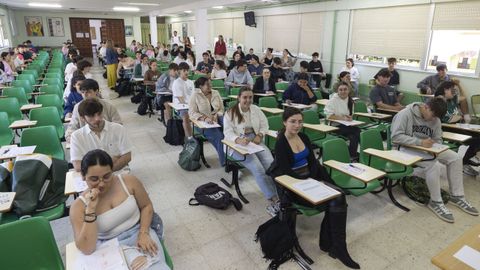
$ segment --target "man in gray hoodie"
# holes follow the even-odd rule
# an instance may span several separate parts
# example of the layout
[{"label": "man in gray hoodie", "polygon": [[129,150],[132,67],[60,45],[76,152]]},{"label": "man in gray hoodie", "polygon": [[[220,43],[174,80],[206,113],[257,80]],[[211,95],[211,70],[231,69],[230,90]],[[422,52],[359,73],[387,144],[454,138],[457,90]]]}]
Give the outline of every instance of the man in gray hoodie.
[{"label": "man in gray hoodie", "polygon": [[[441,98],[434,98],[426,103],[413,103],[409,105],[394,117],[392,123],[392,141],[396,146],[405,145],[415,145],[430,148],[436,143],[441,145],[442,141],[441,118],[445,115],[447,108],[445,100]],[[438,162],[444,164],[447,169],[447,178],[449,183],[451,199],[451,203],[467,213],[476,216],[480,215],[478,210],[474,207],[465,199],[464,194],[462,168],[462,158],[456,153],[449,149],[436,156],[437,159],[421,161],[416,164],[415,173],[426,174],[426,181],[430,194],[430,201],[427,206],[440,218],[445,221],[452,223],[455,221],[453,215],[444,205],[441,197],[440,188],[440,169]],[[406,152],[415,154],[415,150],[403,146],[398,149]],[[419,151],[418,156],[425,156],[425,153]]]},{"label": "man in gray hoodie", "polygon": [[253,79],[250,73],[247,68],[247,63],[243,60],[238,60],[237,63],[236,68],[233,68],[230,72],[228,76],[225,81],[225,86],[229,94],[230,90],[231,87],[237,87],[246,86],[250,89],[253,89]]}]

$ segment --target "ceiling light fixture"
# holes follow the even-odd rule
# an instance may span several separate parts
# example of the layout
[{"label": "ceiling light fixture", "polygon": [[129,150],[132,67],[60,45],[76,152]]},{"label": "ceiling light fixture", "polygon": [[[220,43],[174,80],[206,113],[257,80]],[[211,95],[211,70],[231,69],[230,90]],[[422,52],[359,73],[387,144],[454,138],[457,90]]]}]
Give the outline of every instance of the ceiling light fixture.
[{"label": "ceiling light fixture", "polygon": [[38,3],[34,2],[32,3],[28,3],[28,6],[34,7],[49,8],[59,8],[63,7],[59,4],[45,3]]},{"label": "ceiling light fixture", "polygon": [[191,10],[187,10],[183,12],[186,13],[188,14],[193,12]]},{"label": "ceiling light fixture", "polygon": [[129,2],[126,4],[130,5],[145,6],[160,6],[160,4],[152,3],[139,3]]},{"label": "ceiling light fixture", "polygon": [[214,6],[211,8],[216,9],[222,9],[225,7],[221,6]]},{"label": "ceiling light fixture", "polygon": [[136,12],[140,11],[141,10],[137,7],[113,7],[113,10],[116,11],[121,11]]}]

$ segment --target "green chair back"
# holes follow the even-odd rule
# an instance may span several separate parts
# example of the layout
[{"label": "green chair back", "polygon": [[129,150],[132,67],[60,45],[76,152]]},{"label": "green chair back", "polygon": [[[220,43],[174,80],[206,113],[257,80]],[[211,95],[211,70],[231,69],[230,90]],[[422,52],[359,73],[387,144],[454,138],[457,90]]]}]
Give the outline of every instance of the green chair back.
[{"label": "green chair back", "polygon": [[[314,111],[307,110],[302,112],[304,119],[303,118],[304,123],[311,124],[320,124],[320,120],[318,114]],[[324,139],[327,135],[325,133],[309,129],[304,128],[304,133],[308,136],[311,141],[312,142],[313,142]]]},{"label": "green chair back", "polygon": [[476,95],[472,95],[471,97],[471,101],[472,109],[473,113],[476,118],[480,118],[480,95],[478,94]]},{"label": "green chair back", "polygon": [[220,79],[216,79],[211,81],[212,87],[213,88],[221,88],[225,86],[224,84],[224,80]]},{"label": "green chair back", "polygon": [[275,85],[276,89],[279,90],[286,90],[288,88],[289,84],[287,83],[279,82],[278,84],[278,81]]},{"label": "green chair back", "polygon": [[23,74],[18,75],[17,79],[20,80],[25,80],[29,81],[32,85],[36,84],[36,80],[33,74],[25,74],[21,73]]},{"label": "green chair back", "polygon": [[54,72],[56,73],[47,73],[45,74],[45,78],[56,78],[60,79],[62,78],[62,74],[60,73]]},{"label": "green chair back", "polygon": [[165,260],[166,264],[170,267],[169,268],[173,270],[174,268],[173,261],[171,257],[168,252],[166,247],[164,241],[160,241],[163,249]]},{"label": "green chair back", "polygon": [[273,108],[277,108],[278,106],[278,105],[277,101],[275,97],[263,97],[259,98],[259,106],[262,107]]},{"label": "green chair back", "polygon": [[31,99],[31,94],[33,91],[32,82],[31,84],[29,80],[23,80],[17,79],[12,82],[12,86],[17,87],[22,87],[26,93],[27,99]]},{"label": "green chair back", "polygon": [[350,158],[348,148],[346,141],[340,138],[336,138],[323,142],[323,156],[322,158],[324,162],[330,160],[335,160],[341,162],[348,163],[350,162]]},{"label": "green chair back", "polygon": [[45,78],[42,82],[42,84],[45,84],[49,86],[51,85],[55,85],[59,87],[61,89],[63,89],[63,85],[60,79],[58,78]]},{"label": "green chair back", "polygon": [[11,88],[7,88],[3,90],[3,95],[9,97],[13,97],[17,99],[19,103],[20,106],[22,106],[29,103],[27,99],[25,91],[23,88],[24,87],[13,87]]},{"label": "green chair back", "polygon": [[26,69],[21,73],[24,74],[32,74],[36,80],[39,76],[39,74],[37,70],[35,69]]},{"label": "green chair back", "polygon": [[[267,117],[268,124],[269,126],[269,130],[280,131],[283,127],[282,115],[274,115],[272,116]],[[266,136],[265,138],[265,142],[268,148],[272,151],[275,149],[275,146],[277,139],[270,136]]]},{"label": "green chair back", "polygon": [[230,95],[233,95],[238,96],[239,92],[240,92],[240,88],[238,87],[232,87],[230,90]]},{"label": "green chair back", "polygon": [[64,158],[64,153],[63,148],[57,134],[57,132],[54,126],[44,126],[40,127],[36,127],[25,129],[22,133],[20,142],[20,146],[31,146],[36,145],[35,153],[39,153],[47,155],[63,160]]},{"label": "green chair back", "polygon": [[[368,113],[368,109],[367,106],[365,102],[361,100],[357,100],[354,104],[354,113],[358,112],[363,113]],[[355,116],[355,119],[366,123],[369,124],[373,123],[374,121],[368,117],[362,116]]]},{"label": "green chair back", "polygon": [[2,239],[2,245],[0,245],[0,249],[2,269],[55,269],[64,270],[63,262],[56,243],[50,224],[46,218],[42,217],[33,217],[6,224],[0,226],[0,239]]},{"label": "green chair back", "polygon": [[[368,155],[363,152],[366,149],[371,148],[379,150],[384,150],[382,137],[381,136],[380,131],[373,129],[369,129],[371,130],[366,130],[361,132],[360,137],[360,162],[364,164],[368,164]],[[373,156],[371,158],[371,163],[372,167],[378,168],[375,166],[373,166],[373,164],[378,162],[378,158]]]},{"label": "green chair back", "polygon": [[43,86],[38,90],[41,92],[45,92],[45,94],[54,94],[58,96],[62,101],[63,99],[63,92],[61,88],[57,85],[49,85],[47,86]]},{"label": "green chair back", "polygon": [[17,120],[19,120],[24,119],[20,110],[20,106],[18,100],[15,98],[0,98],[0,112],[6,112],[8,115],[9,122],[10,124]]},{"label": "green chair back", "polygon": [[235,100],[231,100],[233,101],[229,101],[227,104],[227,109],[225,110],[227,110],[231,108],[237,104],[237,101]]},{"label": "green chair back", "polygon": [[62,103],[58,95],[54,94],[48,94],[44,95],[41,95],[37,96],[36,100],[36,104],[42,104],[43,107],[55,107],[57,110],[58,114],[60,118],[63,118],[63,108]]},{"label": "green chair back", "polygon": [[33,121],[37,121],[36,127],[43,126],[55,126],[59,139],[63,138],[65,131],[64,126],[60,117],[58,114],[58,111],[56,107],[41,107],[43,108],[32,109],[29,114],[29,119]]},{"label": "green chair back", "polygon": [[9,128],[10,122],[8,118],[8,114],[5,112],[0,112],[0,146],[9,145],[13,142],[14,136],[14,135],[13,131]]}]

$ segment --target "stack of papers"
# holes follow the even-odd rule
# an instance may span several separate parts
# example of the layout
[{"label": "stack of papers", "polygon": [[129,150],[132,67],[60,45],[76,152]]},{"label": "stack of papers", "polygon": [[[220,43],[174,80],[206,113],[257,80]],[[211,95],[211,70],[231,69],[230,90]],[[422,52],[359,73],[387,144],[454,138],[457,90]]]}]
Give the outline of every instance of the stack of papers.
[{"label": "stack of papers", "polygon": [[346,126],[354,126],[363,124],[365,123],[360,121],[354,120],[350,121],[338,120],[333,120],[334,122],[339,123]]},{"label": "stack of papers", "polygon": [[125,260],[123,256],[123,252],[117,239],[117,237],[100,245],[96,248],[95,252],[90,255],[85,255],[78,250],[76,250],[77,254],[74,266],[74,270],[88,270],[92,269],[115,270],[127,270],[129,269]]},{"label": "stack of papers", "polygon": [[264,151],[264,148],[261,146],[251,142],[248,143],[250,144],[245,145],[235,144],[235,147],[240,150],[247,152],[249,154],[253,154],[259,152]]},{"label": "stack of papers", "polygon": [[311,201],[315,203],[321,202],[340,195],[340,192],[330,187],[319,181],[309,178],[301,181],[292,185],[293,189],[304,195]]},{"label": "stack of papers", "polygon": [[464,245],[458,252],[453,255],[454,257],[473,268],[477,270],[480,269],[480,252],[470,247],[471,246]]},{"label": "stack of papers", "polygon": [[35,146],[19,147],[15,145],[7,145],[9,146],[4,146],[0,148],[0,158],[12,158],[17,156],[20,155],[32,154],[37,146]]},{"label": "stack of papers", "polygon": [[199,122],[201,126],[199,127],[208,129],[211,128],[217,128],[222,127],[217,123],[215,123],[215,122],[211,124],[205,121],[199,121]]},{"label": "stack of papers", "polygon": [[455,125],[461,128],[468,129],[480,129],[480,125],[476,124],[468,124],[458,123]]}]

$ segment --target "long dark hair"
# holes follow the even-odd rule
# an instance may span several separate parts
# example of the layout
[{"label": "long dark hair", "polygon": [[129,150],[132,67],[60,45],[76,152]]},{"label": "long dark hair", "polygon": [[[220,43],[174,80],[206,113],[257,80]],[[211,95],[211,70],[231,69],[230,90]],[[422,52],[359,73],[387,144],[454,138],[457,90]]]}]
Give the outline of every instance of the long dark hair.
[{"label": "long dark hair", "polygon": [[235,118],[239,119],[238,120],[237,123],[240,123],[244,121],[244,119],[241,112],[239,106],[241,94],[247,91],[252,91],[251,89],[246,87],[241,87],[237,97],[237,100],[234,106],[231,107],[228,112],[233,123]]},{"label": "long dark hair", "polygon": [[290,52],[288,49],[284,49],[290,57],[294,58],[294,57]]},{"label": "long dark hair", "polygon": [[71,80],[71,92],[77,92],[77,90],[75,86],[75,84],[79,81],[83,81],[87,78],[83,75],[76,75],[78,76],[73,76]]},{"label": "long dark hair", "polygon": [[[348,97],[348,101],[347,105],[349,110],[349,115],[353,115],[353,108],[354,102],[352,98],[349,93]],[[341,81],[338,86],[337,89],[341,86],[346,86],[349,90],[350,92],[350,85],[348,83]]]},{"label": "long dark hair", "polygon": [[[286,122],[288,119],[294,115],[300,114],[302,117],[303,120],[303,115],[301,110],[297,108],[291,107],[285,107],[284,111],[282,115],[282,122]],[[285,126],[279,130],[280,135],[285,133]]]},{"label": "long dark hair", "polygon": [[81,172],[82,176],[86,176],[88,172],[89,167],[97,165],[102,166],[109,166],[112,170],[113,166],[113,162],[112,159],[109,154],[102,150],[98,149],[90,151],[82,158],[81,165]]}]

